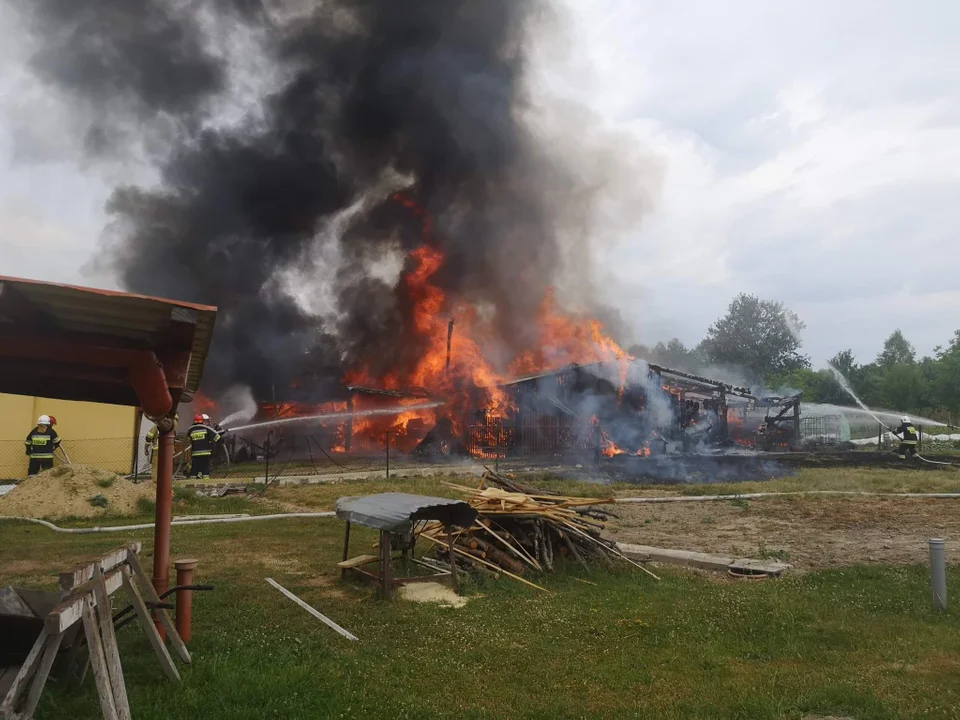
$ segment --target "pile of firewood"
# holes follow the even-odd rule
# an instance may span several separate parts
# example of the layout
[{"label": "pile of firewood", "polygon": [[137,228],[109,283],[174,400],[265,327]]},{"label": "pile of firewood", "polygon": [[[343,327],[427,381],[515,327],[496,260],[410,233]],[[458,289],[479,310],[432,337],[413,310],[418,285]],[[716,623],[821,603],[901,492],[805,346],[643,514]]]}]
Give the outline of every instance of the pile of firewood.
[{"label": "pile of firewood", "polygon": [[[467,502],[479,512],[474,526],[454,532],[454,551],[460,564],[496,575],[503,574],[542,590],[540,586],[522,577],[526,574],[553,570],[559,556],[587,567],[598,562],[623,561],[632,564],[656,578],[653,574],[624,555],[614,542],[603,537],[604,522],[614,514],[597,506],[613,504],[614,499],[569,497],[525,486],[507,477],[487,471],[477,489],[446,483],[444,484],[463,493]],[[428,523],[418,535],[436,544],[438,555],[446,556],[449,551],[446,530],[438,523]]]}]

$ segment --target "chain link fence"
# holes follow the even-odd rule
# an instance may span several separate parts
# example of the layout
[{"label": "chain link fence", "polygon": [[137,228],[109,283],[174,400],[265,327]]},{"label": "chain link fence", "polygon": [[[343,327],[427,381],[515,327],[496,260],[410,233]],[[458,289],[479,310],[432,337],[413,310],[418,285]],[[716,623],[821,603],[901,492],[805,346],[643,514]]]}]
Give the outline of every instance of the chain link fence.
[{"label": "chain link fence", "polygon": [[[418,439],[388,434],[383,438],[353,437],[348,451],[333,438],[321,435],[289,434],[257,440],[228,433],[214,453],[209,482],[245,484],[282,481],[340,479],[355,477],[414,475],[503,466],[551,466],[586,463],[599,458],[599,435],[589,425],[576,425],[561,420],[554,423],[518,424],[487,422],[473,424],[456,436],[431,435]],[[142,439],[124,438],[72,439],[63,437],[55,462],[89,465],[141,480],[148,480],[153,472],[154,452]],[[0,441],[0,480],[17,480],[26,477],[28,461],[23,441]],[[182,480],[191,480],[189,441],[183,432],[174,438],[174,478]]]},{"label": "chain link fence", "polygon": [[[121,438],[71,439],[62,438],[60,448],[55,457],[55,464],[71,463],[87,465],[112,471],[124,475],[132,473],[136,467],[138,462],[136,443],[132,437]],[[24,441],[0,441],[0,480],[16,480],[26,478],[28,463]],[[148,464],[146,473],[150,474]]]}]

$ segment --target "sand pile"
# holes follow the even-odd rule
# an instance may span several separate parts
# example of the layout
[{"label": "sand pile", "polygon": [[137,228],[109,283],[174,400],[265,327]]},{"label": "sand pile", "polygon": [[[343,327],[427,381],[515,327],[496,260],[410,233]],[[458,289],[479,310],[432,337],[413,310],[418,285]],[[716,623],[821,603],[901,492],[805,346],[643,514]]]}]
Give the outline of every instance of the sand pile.
[{"label": "sand pile", "polygon": [[136,512],[138,503],[141,499],[154,500],[156,487],[150,482],[136,484],[110,471],[81,465],[62,465],[24,480],[4,496],[0,496],[0,515],[15,515],[39,518],[76,517],[90,517],[106,514],[131,514]]}]

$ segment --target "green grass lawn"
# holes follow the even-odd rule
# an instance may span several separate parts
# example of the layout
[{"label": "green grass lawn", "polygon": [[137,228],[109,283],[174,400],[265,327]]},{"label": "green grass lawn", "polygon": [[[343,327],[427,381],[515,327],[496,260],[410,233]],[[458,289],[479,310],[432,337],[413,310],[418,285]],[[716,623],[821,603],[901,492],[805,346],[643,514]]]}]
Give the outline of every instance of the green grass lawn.
[{"label": "green grass lawn", "polygon": [[[552,591],[549,596],[508,580],[467,582],[468,606],[457,610],[376,599],[368,584],[338,581],[334,566],[341,552],[342,524],[334,519],[302,519],[175,528],[171,555],[200,558],[197,581],[214,583],[217,590],[194,598],[194,663],[183,670],[183,687],[168,684],[137,625],[121,630],[120,641],[132,709],[137,718],[369,718],[438,717],[499,718],[699,717],[798,718],[813,714],[877,718],[960,718],[960,613],[931,610],[928,571],[922,567],[855,567],[789,576],[779,580],[735,581],[719,576],[658,567],[661,583],[623,567],[590,572],[571,567],[537,581]],[[0,523],[0,583],[54,589],[58,570],[134,539],[141,540],[149,557],[152,531],[65,536],[28,523]],[[436,478],[394,478],[268,490],[263,500],[194,498],[181,492],[174,513],[271,512],[290,505],[329,510],[338,496],[394,490],[456,496]],[[955,473],[816,470],[757,486],[760,491],[828,486],[858,489],[956,488]],[[92,680],[79,691],[52,683],[40,706],[39,718],[99,717]],[[578,495],[745,491],[748,486],[604,487],[538,477],[535,484]],[[359,643],[346,641],[267,585],[270,576],[357,635]],[[371,532],[356,531],[352,550],[363,553],[375,538]],[[960,588],[960,570],[950,569],[950,586]],[[145,521],[141,517],[109,519],[112,523]]]}]

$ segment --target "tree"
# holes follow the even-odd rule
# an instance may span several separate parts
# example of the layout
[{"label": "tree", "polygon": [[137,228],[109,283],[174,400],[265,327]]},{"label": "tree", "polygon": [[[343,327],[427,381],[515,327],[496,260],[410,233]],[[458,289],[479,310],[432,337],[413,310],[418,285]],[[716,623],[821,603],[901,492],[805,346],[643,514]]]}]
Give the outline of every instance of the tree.
[{"label": "tree", "polygon": [[742,367],[763,378],[810,366],[809,358],[799,353],[800,346],[799,333],[805,326],[794,313],[778,302],[761,300],[754,295],[740,294],[731,302],[727,314],[710,327],[701,346],[710,361]]},{"label": "tree", "polygon": [[627,347],[627,353],[632,357],[642,359],[647,361],[651,361],[651,352],[650,348],[642,344],[635,344]]},{"label": "tree", "polygon": [[628,348],[628,353],[634,357],[639,357],[651,363],[689,372],[695,372],[704,359],[699,356],[697,349],[689,349],[677,338],[673,338],[668,343],[658,342],[652,349],[642,345],[634,345]]},{"label": "tree", "polygon": [[678,338],[673,338],[666,345],[662,342],[657,343],[652,352],[654,362],[671,368],[690,370],[696,364],[693,356],[693,352],[686,347]]},{"label": "tree", "polygon": [[952,413],[960,411],[960,330],[957,330],[947,349],[939,348],[935,351],[937,367],[935,373],[934,385],[937,398],[940,404],[947,408]]},{"label": "tree", "polygon": [[923,392],[921,371],[916,364],[898,364],[886,369],[883,378],[883,393],[885,402],[883,404],[892,409],[906,411],[918,408],[922,401]]},{"label": "tree", "polygon": [[[844,376],[854,391],[861,395],[862,369],[856,360],[852,350],[847,349],[839,352],[828,361],[829,366],[833,367]],[[827,373],[826,381],[821,389],[821,402],[839,405],[850,405],[853,400],[831,371]]]},{"label": "tree", "polygon": [[832,377],[828,371],[816,371],[809,368],[799,368],[767,380],[779,392],[791,392],[798,391],[802,393],[802,399],[807,402],[819,403],[824,402],[830,402],[826,397]]},{"label": "tree", "polygon": [[835,368],[848,379],[851,379],[858,367],[852,350],[848,349],[839,352],[829,360],[829,365]]},{"label": "tree", "polygon": [[884,343],[884,347],[877,359],[877,364],[884,369],[889,369],[897,365],[911,365],[915,363],[916,359],[916,355],[914,347],[906,340],[900,329],[896,329],[887,339]]}]

